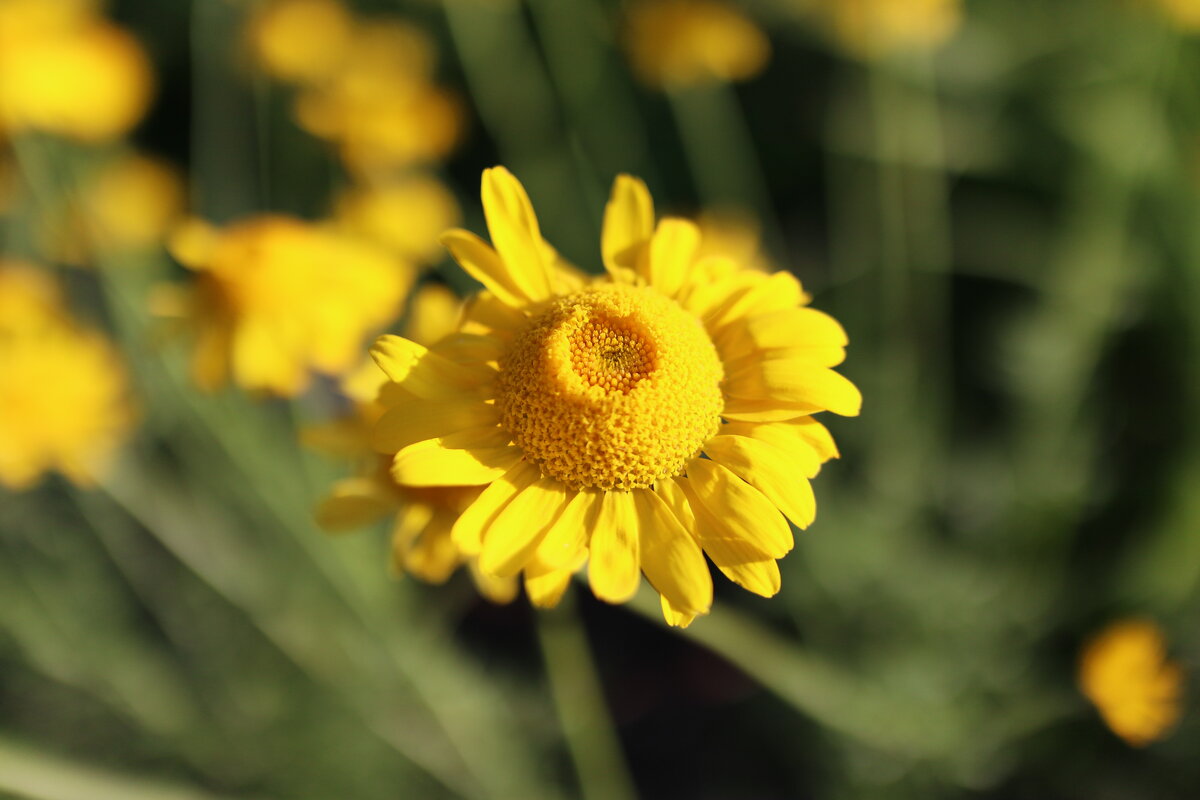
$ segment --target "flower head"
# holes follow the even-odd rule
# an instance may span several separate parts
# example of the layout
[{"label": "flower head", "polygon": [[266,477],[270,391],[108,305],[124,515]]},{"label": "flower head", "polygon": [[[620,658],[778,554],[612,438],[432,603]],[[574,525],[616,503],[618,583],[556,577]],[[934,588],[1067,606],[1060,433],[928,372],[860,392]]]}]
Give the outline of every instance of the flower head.
[{"label": "flower head", "polygon": [[194,377],[203,388],[216,388],[230,376],[242,387],[285,395],[297,394],[307,385],[310,371],[339,376],[357,365],[363,340],[397,316],[413,278],[412,268],[376,246],[317,225],[282,215],[257,215],[218,230],[196,219],[186,224],[172,237],[171,248],[178,259],[196,273],[197,283],[189,298],[187,313],[198,334],[193,366]]},{"label": "flower head", "polygon": [[140,120],[150,100],[152,81],[148,59],[138,42],[127,32],[94,15],[91,2],[31,2],[27,0],[0,0],[0,131],[40,130],[88,141],[105,140],[121,135]]},{"label": "flower head", "polygon": [[849,52],[862,58],[874,58],[898,51],[929,48],[941,44],[957,32],[962,20],[961,0],[823,0],[820,6],[838,43]]},{"label": "flower head", "polygon": [[[411,487],[398,484],[391,476],[387,459],[371,450],[369,430],[385,409],[376,401],[386,378],[372,362],[343,381],[344,391],[356,402],[353,416],[309,431],[306,437],[310,444],[332,454],[352,458],[363,465],[356,476],[338,481],[316,510],[319,525],[332,533],[351,530],[393,515],[391,564],[394,574],[411,574],[430,583],[443,583],[458,568],[467,563],[480,593],[491,601],[504,604],[516,597],[516,579],[487,576],[478,570],[477,560],[466,557],[453,542],[450,533],[457,517],[479,497],[479,486],[443,486]],[[432,344],[452,332],[459,321],[461,302],[445,287],[430,283],[416,292],[405,331],[414,341]]]},{"label": "flower head", "polygon": [[711,607],[712,585],[704,553],[734,582],[768,597],[780,589],[777,561],[794,545],[788,519],[801,528],[812,522],[816,507],[808,480],[837,452],[826,429],[810,415],[823,411],[857,415],[861,399],[855,386],[831,369],[844,358],[845,334],[833,318],[803,306],[808,298],[793,275],[747,269],[723,256],[698,259],[699,233],[695,224],[675,218],[655,222],[651,198],[640,180],[618,177],[606,211],[601,246],[606,276],[590,279],[563,262],[542,236],[525,190],[508,171],[496,167],[483,175],[483,201],[493,245],[463,230],[450,231],[442,238],[460,264],[487,289],[471,304],[461,331],[427,348],[403,337],[382,336],[371,352],[390,380],[379,397],[386,409],[373,430],[375,448],[394,455],[390,474],[402,486],[472,485],[482,490],[453,525],[452,541],[465,554],[478,556],[481,572],[503,578],[524,571],[526,589],[535,604],[552,606],[585,560],[592,589],[599,598],[619,604],[634,595],[643,572],[662,597],[664,615],[671,624],[685,625]]},{"label": "flower head", "polygon": [[765,34],[733,5],[717,0],[646,0],[630,5],[625,22],[625,45],[635,73],[647,84],[661,88],[686,86],[714,82],[729,82],[749,79],[761,72],[770,57],[770,46]]},{"label": "flower head", "polygon": [[1183,674],[1180,664],[1167,660],[1165,635],[1155,623],[1142,619],[1126,619],[1110,625],[1091,640],[1084,649],[1079,666],[1079,680],[1082,691],[1098,708],[1109,728],[1132,746],[1141,747],[1160,738],[1176,724],[1180,714]]},{"label": "flower head", "polygon": [[56,283],[30,265],[0,262],[0,484],[17,489],[33,485],[46,471],[58,471],[79,485],[90,485],[132,428],[134,418],[125,368],[111,344],[99,333],[83,328],[70,317]]}]

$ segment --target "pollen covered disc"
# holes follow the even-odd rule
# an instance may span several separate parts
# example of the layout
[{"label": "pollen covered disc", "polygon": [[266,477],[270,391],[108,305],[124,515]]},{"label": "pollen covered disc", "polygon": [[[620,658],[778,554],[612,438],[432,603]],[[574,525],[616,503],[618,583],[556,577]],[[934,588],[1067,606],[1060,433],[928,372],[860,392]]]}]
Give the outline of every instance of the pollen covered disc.
[{"label": "pollen covered disc", "polygon": [[724,373],[716,350],[700,322],[671,299],[648,287],[601,283],[553,301],[514,340],[501,360],[497,402],[503,424],[526,454],[545,473],[576,489],[628,490],[648,487],[659,480],[678,475],[719,427],[723,402],[720,384]]}]

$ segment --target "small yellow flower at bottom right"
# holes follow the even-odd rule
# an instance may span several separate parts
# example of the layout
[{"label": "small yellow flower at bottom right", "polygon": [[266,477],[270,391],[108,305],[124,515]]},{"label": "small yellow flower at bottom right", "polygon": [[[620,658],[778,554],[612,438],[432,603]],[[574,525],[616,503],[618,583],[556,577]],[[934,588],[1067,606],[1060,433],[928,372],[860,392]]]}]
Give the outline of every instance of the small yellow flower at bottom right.
[{"label": "small yellow flower at bottom right", "polygon": [[1160,628],[1151,620],[1132,618],[1112,623],[1089,641],[1083,651],[1079,666],[1079,682],[1081,690],[1096,707],[1110,729],[1133,747],[1143,747],[1167,734],[1180,718],[1183,690],[1183,669],[1179,664],[1166,658],[1166,637]]}]

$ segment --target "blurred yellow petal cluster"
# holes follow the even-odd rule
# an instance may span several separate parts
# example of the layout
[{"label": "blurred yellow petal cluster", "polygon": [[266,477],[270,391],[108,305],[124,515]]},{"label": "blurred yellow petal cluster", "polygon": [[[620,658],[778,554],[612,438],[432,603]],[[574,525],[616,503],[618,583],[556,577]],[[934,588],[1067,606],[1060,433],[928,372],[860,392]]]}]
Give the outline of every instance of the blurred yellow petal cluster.
[{"label": "blurred yellow petal cluster", "polygon": [[305,83],[316,82],[332,74],[344,58],[354,22],[349,10],[337,0],[273,0],[260,4],[251,18],[247,30],[249,43],[257,63],[268,74],[284,82]]},{"label": "blurred yellow petal cluster", "polygon": [[48,470],[58,471],[80,486],[92,483],[130,431],[134,421],[125,367],[115,349],[103,335],[80,326],[72,319],[56,283],[45,273],[25,263],[0,262],[0,484],[17,490],[31,486]]},{"label": "blurred yellow petal cluster", "polygon": [[307,387],[311,371],[340,376],[358,364],[365,339],[397,317],[414,277],[410,267],[381,248],[331,229],[282,215],[261,214],[218,229],[200,220],[189,220],[171,235],[170,248],[179,261],[197,272],[197,280],[188,297],[184,311],[198,335],[193,364],[194,379],[204,388],[216,388],[230,379],[245,388],[292,396]]},{"label": "blurred yellow petal cluster", "polygon": [[127,32],[102,18],[92,3],[75,0],[0,0],[0,131],[40,130],[86,141],[108,140],[124,133],[141,119],[149,102],[153,83],[149,62],[140,44]]},{"label": "blurred yellow petal cluster", "polygon": [[379,185],[368,185],[345,190],[336,201],[335,218],[348,231],[373,240],[393,250],[401,256],[414,262],[429,263],[440,260],[444,252],[439,242],[440,233],[459,223],[460,211],[455,195],[439,180],[431,175],[416,173]]},{"label": "blurred yellow petal cluster", "polygon": [[248,31],[258,64],[270,75],[301,86],[296,102],[296,115],[301,126],[313,135],[335,143],[346,166],[357,174],[374,174],[438,160],[452,149],[461,135],[463,110],[457,97],[434,84],[435,49],[431,40],[420,30],[397,20],[355,19],[345,7],[331,0],[281,0],[269,3],[250,20]]},{"label": "blurred yellow petal cluster", "polygon": [[160,159],[140,154],[126,154],[109,161],[87,177],[81,186],[78,195],[57,215],[49,219],[43,232],[43,250],[60,262],[76,264],[88,262],[89,254],[124,255],[154,248],[162,242],[170,229],[183,216],[185,203],[183,179],[178,170]]},{"label": "blurred yellow petal cluster", "polygon": [[[372,452],[369,431],[385,408],[375,400],[388,378],[372,361],[342,382],[347,395],[357,401],[355,416],[309,432],[308,442],[333,454],[350,457],[364,464],[358,476],[338,481],[317,509],[317,521],[330,532],[342,532],[369,524],[394,513],[391,568],[397,574],[407,573],[431,583],[444,583],[457,568],[467,563],[480,593],[493,602],[507,603],[517,596],[517,579],[488,576],[476,568],[477,559],[468,559],[454,543],[449,533],[461,513],[477,498],[481,490],[475,486],[402,487],[390,476],[390,459]],[[454,331],[461,315],[461,301],[446,287],[430,283],[416,293],[405,329],[406,336],[431,345]]]},{"label": "blurred yellow petal cluster", "polygon": [[1082,691],[1096,706],[1111,730],[1133,746],[1142,747],[1164,736],[1178,721],[1181,711],[1183,673],[1180,665],[1167,659],[1165,635],[1154,622],[1143,619],[1128,619],[1114,623],[1099,633],[1085,647],[1080,663],[1079,680]]},{"label": "blurred yellow petal cluster", "polygon": [[748,268],[765,272],[775,271],[774,266],[763,251],[761,240],[761,225],[753,215],[741,209],[731,208],[716,208],[706,210],[697,217],[696,222],[701,234],[698,257],[726,257]]},{"label": "blurred yellow petal cluster", "polygon": [[1200,32],[1200,0],[1153,0],[1170,21],[1181,29],[1187,31]]},{"label": "blurred yellow petal cluster", "polygon": [[770,57],[770,45],[765,33],[734,6],[718,0],[643,0],[629,5],[625,20],[624,43],[634,71],[646,84],[660,88],[680,87],[713,82],[741,81],[754,77],[764,69]]},{"label": "blurred yellow petal cluster", "polygon": [[848,52],[860,58],[878,58],[898,51],[926,49],[939,45],[955,34],[961,25],[962,17],[961,0],[822,0],[819,7],[835,39]]}]

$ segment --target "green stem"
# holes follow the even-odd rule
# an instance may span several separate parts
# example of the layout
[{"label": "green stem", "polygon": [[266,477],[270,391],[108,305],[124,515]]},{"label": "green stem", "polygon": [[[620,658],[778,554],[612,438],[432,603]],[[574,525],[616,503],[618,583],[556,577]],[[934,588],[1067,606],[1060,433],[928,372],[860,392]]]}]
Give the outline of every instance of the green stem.
[{"label": "green stem", "polygon": [[581,796],[586,800],[632,800],[636,793],[622,754],[620,743],[606,708],[599,679],[594,668],[584,629],[574,606],[574,595],[569,591],[557,610],[537,614],[537,629],[549,680],[565,738],[579,781]]},{"label": "green stem", "polygon": [[668,97],[701,199],[709,206],[734,206],[753,210],[762,227],[765,248],[778,257],[785,253],[785,243],[748,125],[734,89],[727,83],[668,90]]}]

